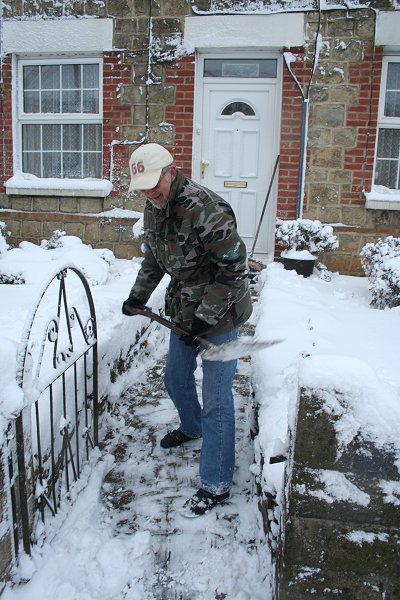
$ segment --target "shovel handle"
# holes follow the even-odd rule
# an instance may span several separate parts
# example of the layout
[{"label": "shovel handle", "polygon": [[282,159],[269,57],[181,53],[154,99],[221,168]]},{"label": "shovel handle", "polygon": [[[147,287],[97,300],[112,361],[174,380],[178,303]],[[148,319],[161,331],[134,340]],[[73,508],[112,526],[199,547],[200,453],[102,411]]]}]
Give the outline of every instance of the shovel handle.
[{"label": "shovel handle", "polygon": [[[175,333],[180,336],[190,336],[191,334],[179,326],[155,313],[147,306],[141,307],[135,307],[132,311],[132,315],[140,314],[149,318],[153,321],[155,321],[163,325]],[[214,344],[213,344],[206,339],[202,337],[198,336],[193,336],[193,339],[195,339],[203,346],[208,349],[210,348],[214,348]],[[127,312],[131,312],[130,308],[128,305],[126,308]]]}]

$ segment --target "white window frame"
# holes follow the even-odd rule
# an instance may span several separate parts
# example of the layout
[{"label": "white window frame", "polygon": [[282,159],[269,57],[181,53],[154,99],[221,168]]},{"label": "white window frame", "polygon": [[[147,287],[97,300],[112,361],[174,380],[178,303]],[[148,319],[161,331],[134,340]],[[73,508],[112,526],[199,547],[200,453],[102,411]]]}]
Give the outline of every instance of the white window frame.
[{"label": "white window frame", "polygon": [[[14,79],[15,83],[13,99],[14,109],[13,113],[14,117],[14,176],[6,182],[6,190],[8,194],[25,195],[40,195],[73,196],[78,195],[104,197],[110,193],[112,186],[109,181],[99,178],[77,179],[53,179],[41,178],[25,175],[22,171],[22,125],[27,124],[103,124],[103,58],[98,55],[77,55],[71,56],[52,56],[36,58],[27,56],[15,58]],[[94,113],[23,113],[23,67],[27,65],[59,65],[61,64],[98,64],[99,70],[99,103],[98,112]],[[103,147],[101,143],[101,165],[103,162]]]},{"label": "white window frame", "polygon": [[376,139],[374,158],[374,165],[372,179],[372,185],[371,192],[365,193],[366,201],[366,208],[385,210],[400,210],[400,189],[391,189],[378,185],[374,185],[376,171],[379,133],[381,129],[400,129],[400,117],[389,117],[385,116],[384,112],[386,97],[386,88],[388,68],[389,63],[395,62],[400,63],[400,54],[391,54],[383,57],[381,83],[379,100]]}]

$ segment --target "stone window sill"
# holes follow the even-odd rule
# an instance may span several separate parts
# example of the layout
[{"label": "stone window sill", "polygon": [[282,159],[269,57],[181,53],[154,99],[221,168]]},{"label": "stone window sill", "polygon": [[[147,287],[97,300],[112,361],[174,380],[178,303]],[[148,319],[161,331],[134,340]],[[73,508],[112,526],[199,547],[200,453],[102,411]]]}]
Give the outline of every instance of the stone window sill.
[{"label": "stone window sill", "polygon": [[391,190],[382,186],[374,186],[370,192],[364,192],[366,200],[365,206],[367,209],[384,210],[400,210],[400,190]]},{"label": "stone window sill", "polygon": [[112,192],[112,185],[109,180],[91,179],[78,180],[72,179],[42,179],[32,176],[27,176],[15,175],[5,182],[5,186],[7,195],[39,196],[86,197],[106,197]]}]

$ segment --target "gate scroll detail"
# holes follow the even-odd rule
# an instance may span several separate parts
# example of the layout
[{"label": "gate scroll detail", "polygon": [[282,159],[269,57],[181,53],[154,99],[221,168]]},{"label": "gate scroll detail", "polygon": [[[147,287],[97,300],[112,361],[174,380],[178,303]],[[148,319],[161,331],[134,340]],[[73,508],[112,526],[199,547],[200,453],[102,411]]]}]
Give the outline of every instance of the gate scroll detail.
[{"label": "gate scroll detail", "polygon": [[8,433],[8,458],[13,529],[14,552],[17,557],[21,549],[30,555],[31,535],[35,522],[40,517],[44,523],[47,514],[57,514],[63,492],[69,492],[71,484],[79,478],[84,463],[88,460],[91,449],[98,445],[98,365],[96,320],[94,303],[88,283],[84,276],[78,269],[68,266],[59,271],[45,288],[25,329],[18,362],[17,381],[23,392],[24,406]]}]

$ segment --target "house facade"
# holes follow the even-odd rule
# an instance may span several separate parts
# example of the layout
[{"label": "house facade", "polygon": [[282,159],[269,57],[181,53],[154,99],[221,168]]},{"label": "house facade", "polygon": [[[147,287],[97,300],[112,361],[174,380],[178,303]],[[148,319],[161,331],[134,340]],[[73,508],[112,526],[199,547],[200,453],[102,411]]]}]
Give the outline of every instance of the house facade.
[{"label": "house facade", "polygon": [[129,258],[140,253],[140,239],[134,232],[145,202],[139,194],[128,195],[130,153],[143,142],[156,142],[168,146],[182,172],[219,193],[234,206],[240,232],[253,255],[269,261],[277,255],[274,233],[276,219],[311,218],[333,226],[340,243],[339,249],[322,258],[329,269],[346,274],[361,274],[359,253],[364,244],[400,232],[400,13],[394,1],[350,2],[321,3],[314,1],[295,2],[195,0],[102,0],[77,3],[69,1],[12,0],[2,6],[0,222],[4,220],[14,245],[24,240],[39,243],[59,228],[96,248],[111,248],[117,257]]}]

